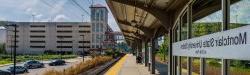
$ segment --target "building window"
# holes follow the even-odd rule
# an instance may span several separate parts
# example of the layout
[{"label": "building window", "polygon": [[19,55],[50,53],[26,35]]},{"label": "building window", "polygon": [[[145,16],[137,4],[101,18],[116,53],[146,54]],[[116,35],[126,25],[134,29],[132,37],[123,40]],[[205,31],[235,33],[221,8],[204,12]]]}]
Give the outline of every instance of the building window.
[{"label": "building window", "polygon": [[10,45],[7,47],[12,48],[16,48],[14,47],[18,48],[19,46]]},{"label": "building window", "polygon": [[90,28],[90,26],[86,25],[79,25],[79,28],[83,27]]},{"label": "building window", "polygon": [[95,34],[92,34],[92,42],[95,43]]},{"label": "building window", "polygon": [[30,46],[30,48],[45,48],[45,46]]},{"label": "building window", "polygon": [[46,31],[44,30],[32,30],[29,32],[36,33],[44,33]]},{"label": "building window", "polygon": [[57,25],[57,28],[65,28],[72,27],[72,25]]},{"label": "building window", "polygon": [[57,46],[57,48],[72,48],[72,46]]},{"label": "building window", "polygon": [[95,11],[94,7],[91,11],[91,19],[94,20],[95,20]]},{"label": "building window", "polygon": [[99,10],[97,10],[96,13],[96,21],[99,21],[100,16],[99,18],[100,14],[99,16]]},{"label": "building window", "polygon": [[45,36],[41,35],[31,35],[30,38],[45,38]]},{"label": "building window", "polygon": [[[84,46],[84,48],[90,48],[90,46]],[[83,46],[79,46],[78,48],[83,48]]]},{"label": "building window", "polygon": [[72,41],[57,41],[57,43],[72,43]]},{"label": "building window", "polygon": [[72,36],[57,36],[57,38],[72,38]]},{"label": "building window", "polygon": [[100,27],[100,23],[97,23],[96,26],[96,32],[101,32],[99,31]]},{"label": "building window", "polygon": [[96,43],[100,43],[99,42],[100,37],[99,34],[96,34]]},{"label": "building window", "polygon": [[79,43],[90,43],[90,41],[79,41]]},{"label": "building window", "polygon": [[45,43],[45,41],[30,41],[30,43]]},{"label": "building window", "polygon": [[[14,38],[14,35],[10,35],[9,34],[10,38]],[[20,35],[16,35],[16,38],[20,37],[18,36]]]},{"label": "building window", "polygon": [[44,25],[30,25],[30,27],[35,28],[44,28],[46,26]]},{"label": "building window", "polygon": [[72,33],[72,31],[68,30],[70,31],[64,30],[59,30],[56,32],[61,33]]},{"label": "building window", "polygon": [[79,31],[79,33],[90,33],[90,31]]},{"label": "building window", "polygon": [[104,27],[102,22],[101,24],[100,22],[100,32],[103,32],[103,27]]},{"label": "building window", "polygon": [[101,17],[100,18],[102,22],[104,17],[102,16],[104,16],[103,11],[104,10],[100,10],[100,15]]},{"label": "building window", "polygon": [[[13,40],[9,40],[9,41],[14,43],[16,41]],[[19,42],[17,39],[16,42]]]},{"label": "building window", "polygon": [[92,32],[96,32],[95,31],[96,26],[94,22],[92,25]]}]

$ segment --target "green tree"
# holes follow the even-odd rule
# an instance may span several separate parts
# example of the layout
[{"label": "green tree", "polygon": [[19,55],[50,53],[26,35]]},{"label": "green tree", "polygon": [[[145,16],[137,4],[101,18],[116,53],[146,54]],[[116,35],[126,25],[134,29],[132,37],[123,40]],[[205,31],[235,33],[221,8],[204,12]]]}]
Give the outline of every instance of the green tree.
[{"label": "green tree", "polygon": [[164,35],[164,40],[162,44],[160,46],[158,53],[159,54],[161,59],[165,61],[166,61],[166,57],[168,53],[169,43],[169,37],[166,35]]}]

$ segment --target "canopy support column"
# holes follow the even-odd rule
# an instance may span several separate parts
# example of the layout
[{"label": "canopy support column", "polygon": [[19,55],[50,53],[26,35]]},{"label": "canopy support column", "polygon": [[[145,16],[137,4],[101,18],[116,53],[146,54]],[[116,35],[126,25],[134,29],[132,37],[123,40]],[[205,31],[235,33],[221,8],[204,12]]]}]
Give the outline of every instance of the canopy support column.
[{"label": "canopy support column", "polygon": [[148,44],[145,40],[144,42],[145,54],[145,65],[147,68],[148,65],[148,61],[149,55],[148,52],[149,54],[148,49]]},{"label": "canopy support column", "polygon": [[173,58],[172,51],[172,42],[173,38],[172,31],[173,30],[169,29],[169,35],[168,33],[169,37],[169,45],[168,58],[168,75],[173,75],[173,70],[172,69],[173,65],[172,56]]},{"label": "canopy support column", "polygon": [[[228,24],[229,26],[230,17],[229,13],[230,15],[230,8],[229,10],[230,4],[230,0],[222,0],[222,6],[223,18],[223,22],[221,28],[222,26],[222,31],[228,30],[229,29]],[[220,75],[230,75],[228,73],[230,64],[229,63],[230,60],[228,59],[222,59],[222,73],[221,71],[222,74]]]},{"label": "canopy support column", "polygon": [[151,68],[151,74],[155,74],[155,56],[156,46],[157,42],[156,44],[157,40],[156,42],[155,38],[152,38],[151,41],[152,46],[151,53],[151,65],[152,63]]}]

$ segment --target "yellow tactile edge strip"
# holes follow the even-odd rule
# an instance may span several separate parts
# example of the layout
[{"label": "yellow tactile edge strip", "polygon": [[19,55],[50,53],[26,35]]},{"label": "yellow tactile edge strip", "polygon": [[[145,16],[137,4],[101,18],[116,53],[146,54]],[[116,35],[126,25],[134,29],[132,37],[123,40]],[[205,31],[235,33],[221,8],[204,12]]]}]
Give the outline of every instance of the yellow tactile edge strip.
[{"label": "yellow tactile edge strip", "polygon": [[124,64],[128,56],[128,54],[125,55],[125,56],[120,59],[116,64],[115,62],[115,65],[110,68],[104,75],[117,75],[118,74],[120,70],[123,65],[123,62]]}]

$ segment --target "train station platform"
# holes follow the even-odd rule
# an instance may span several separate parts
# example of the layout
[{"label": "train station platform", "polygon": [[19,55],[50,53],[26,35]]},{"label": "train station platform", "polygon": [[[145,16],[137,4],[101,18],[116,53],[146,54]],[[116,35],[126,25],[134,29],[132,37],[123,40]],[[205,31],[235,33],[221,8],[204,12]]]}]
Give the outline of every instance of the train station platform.
[{"label": "train station platform", "polygon": [[[136,57],[131,54],[128,54],[126,55],[122,58],[113,66],[104,74],[107,75],[152,75],[148,69],[148,67],[145,67],[144,64],[137,64],[136,61]],[[162,64],[157,62],[156,65],[156,69],[155,73],[156,71],[155,75],[167,75],[167,66],[166,64]]]}]

